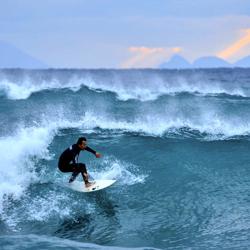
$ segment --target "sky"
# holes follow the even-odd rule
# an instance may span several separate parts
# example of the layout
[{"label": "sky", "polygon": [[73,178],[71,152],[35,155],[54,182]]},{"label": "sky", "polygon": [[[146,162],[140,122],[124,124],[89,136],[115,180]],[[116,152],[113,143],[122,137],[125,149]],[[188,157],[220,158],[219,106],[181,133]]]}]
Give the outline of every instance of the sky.
[{"label": "sky", "polygon": [[171,56],[178,54],[184,57],[191,62],[202,56],[217,56],[230,62],[234,62],[243,57],[250,55],[250,0],[244,0],[122,0],[9,0],[0,2],[0,40],[11,44],[52,67],[61,68],[127,68],[156,67],[161,63],[168,61]]}]

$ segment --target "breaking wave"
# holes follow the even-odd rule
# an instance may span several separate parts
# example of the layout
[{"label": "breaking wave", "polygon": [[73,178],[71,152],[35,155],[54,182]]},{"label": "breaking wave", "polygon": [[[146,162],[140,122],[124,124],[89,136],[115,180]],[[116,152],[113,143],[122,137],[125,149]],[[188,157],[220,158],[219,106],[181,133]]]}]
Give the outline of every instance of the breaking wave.
[{"label": "breaking wave", "polygon": [[[189,71],[187,75],[186,71],[176,73],[175,71],[151,70],[145,72],[138,70],[108,70],[93,70],[73,71],[46,70],[44,71],[35,71],[15,72],[18,77],[11,76],[12,71],[0,71],[0,90],[10,99],[16,100],[29,98],[34,93],[46,90],[59,89],[69,89],[73,91],[77,91],[84,87],[94,91],[108,91],[114,93],[119,100],[126,101],[132,99],[143,101],[155,100],[163,95],[174,95],[182,93],[186,93],[202,95],[218,95],[225,94],[231,96],[250,97],[249,82],[243,79],[238,79],[231,76],[232,72],[227,72],[225,79],[217,79],[213,76],[213,72],[195,71]],[[247,75],[249,71],[242,71]]]}]

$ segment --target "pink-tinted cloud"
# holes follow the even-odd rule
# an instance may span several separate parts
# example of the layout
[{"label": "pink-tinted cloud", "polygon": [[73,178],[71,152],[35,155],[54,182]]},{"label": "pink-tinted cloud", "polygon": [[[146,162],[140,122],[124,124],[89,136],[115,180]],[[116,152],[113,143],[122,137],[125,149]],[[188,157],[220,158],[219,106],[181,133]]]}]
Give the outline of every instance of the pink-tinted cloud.
[{"label": "pink-tinted cloud", "polygon": [[179,53],[182,49],[178,47],[170,48],[165,48],[159,47],[153,48],[147,47],[141,46],[143,47],[129,47],[128,50],[132,55],[129,59],[122,63],[121,66],[123,68],[140,68],[153,67],[157,65],[161,62],[165,60],[170,56],[175,53]]},{"label": "pink-tinted cloud", "polygon": [[228,59],[236,55],[247,46],[250,45],[250,29],[246,29],[248,30],[244,30],[244,36],[239,39],[224,50],[218,53],[217,56],[218,56],[224,59]]}]

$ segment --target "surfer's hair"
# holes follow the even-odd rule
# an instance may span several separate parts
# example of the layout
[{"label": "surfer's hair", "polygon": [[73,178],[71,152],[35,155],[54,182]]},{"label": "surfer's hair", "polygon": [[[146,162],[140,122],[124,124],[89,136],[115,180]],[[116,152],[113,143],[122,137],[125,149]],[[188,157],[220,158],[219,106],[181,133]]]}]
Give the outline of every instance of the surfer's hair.
[{"label": "surfer's hair", "polygon": [[84,140],[86,143],[87,139],[84,137],[80,137],[79,139],[78,137],[77,145],[81,145]]}]

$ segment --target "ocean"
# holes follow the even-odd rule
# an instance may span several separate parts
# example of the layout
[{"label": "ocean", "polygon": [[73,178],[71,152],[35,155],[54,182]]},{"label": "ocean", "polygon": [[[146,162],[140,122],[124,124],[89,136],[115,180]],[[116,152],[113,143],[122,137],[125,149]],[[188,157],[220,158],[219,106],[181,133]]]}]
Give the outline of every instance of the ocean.
[{"label": "ocean", "polygon": [[[93,70],[65,69],[35,70],[0,70],[0,244],[2,250],[21,249],[160,249],[250,249],[250,69],[164,70],[145,69],[125,70]],[[79,136],[87,137],[89,146],[102,154],[102,158],[98,159],[88,152],[81,152],[80,161],[85,163],[91,176],[96,179],[116,179],[117,183],[104,190],[87,194],[70,190],[66,184],[71,174],[61,173],[57,167],[58,158],[65,149],[76,142]]]}]

